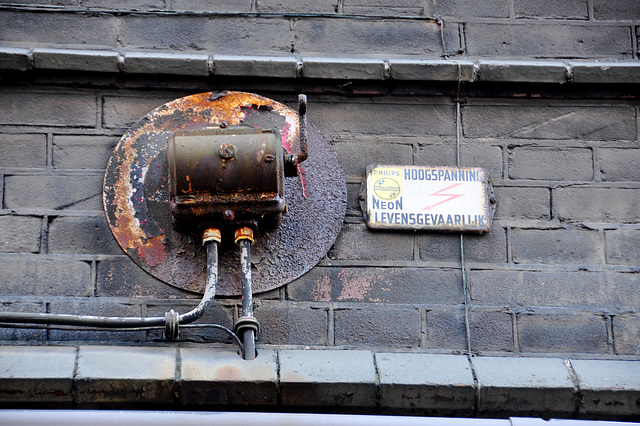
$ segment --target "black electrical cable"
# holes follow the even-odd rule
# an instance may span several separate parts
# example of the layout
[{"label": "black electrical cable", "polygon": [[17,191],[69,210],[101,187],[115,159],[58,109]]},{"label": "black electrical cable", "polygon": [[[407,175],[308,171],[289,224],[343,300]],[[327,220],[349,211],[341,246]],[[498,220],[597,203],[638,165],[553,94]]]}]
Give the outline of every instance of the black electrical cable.
[{"label": "black electrical cable", "polygon": [[[167,329],[167,322],[171,321],[172,316],[143,318],[135,317],[113,317],[65,314],[9,312],[0,312],[0,323],[27,324],[42,324],[71,326],[94,327],[101,329],[133,329],[143,327],[155,327],[162,326]],[[210,240],[207,244],[207,280],[204,295],[200,302],[193,310],[181,315],[176,315],[177,323],[173,324],[176,328],[193,322],[200,318],[212,304],[215,296],[217,282],[218,254],[218,242]]]}]

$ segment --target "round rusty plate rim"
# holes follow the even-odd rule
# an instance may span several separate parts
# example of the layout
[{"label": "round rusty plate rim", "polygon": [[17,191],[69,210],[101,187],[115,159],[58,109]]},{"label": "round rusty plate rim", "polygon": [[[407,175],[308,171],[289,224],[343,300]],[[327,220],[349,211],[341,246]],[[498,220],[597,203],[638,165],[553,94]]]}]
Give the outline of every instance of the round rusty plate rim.
[{"label": "round rusty plate rim", "polygon": [[[297,112],[283,104],[258,95],[241,92],[207,92],[176,99],[153,110],[134,124],[123,136],[115,148],[106,169],[103,187],[103,200],[106,217],[112,232],[121,247],[134,262],[153,276],[177,288],[200,293],[205,289],[206,254],[198,238],[177,233],[171,225],[166,182],[166,149],[169,135],[173,130],[210,126],[254,125],[261,120],[271,120],[278,124],[286,152],[297,151],[299,142]],[[303,275],[320,261],[332,246],[341,228],[346,208],[346,185],[343,172],[333,147],[314,126],[309,125],[309,158],[302,164],[300,177],[286,178],[285,189],[288,211],[278,229],[259,232],[252,248],[253,291],[259,293],[280,287]],[[223,241],[220,250],[220,267],[217,294],[224,296],[240,295],[239,250],[233,242]]]}]

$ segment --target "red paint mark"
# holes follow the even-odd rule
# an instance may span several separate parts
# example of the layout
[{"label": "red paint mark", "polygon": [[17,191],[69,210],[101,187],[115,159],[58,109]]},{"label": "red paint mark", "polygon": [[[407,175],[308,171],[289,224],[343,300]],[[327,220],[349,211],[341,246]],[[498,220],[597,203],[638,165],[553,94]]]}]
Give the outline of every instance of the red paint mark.
[{"label": "red paint mark", "polygon": [[341,278],[345,271],[346,270],[342,270],[342,271],[338,273],[338,278]]},{"label": "red paint mark", "polygon": [[460,197],[464,195],[465,194],[449,194],[443,193],[443,191],[447,191],[462,184],[463,183],[456,183],[440,190],[430,195],[431,196],[448,197],[448,198],[435,204],[426,207],[422,210],[428,210],[434,207]]},{"label": "red paint mark", "polygon": [[337,300],[354,300],[359,301],[364,300],[365,297],[373,284],[373,280],[369,277],[355,277],[343,280],[343,284],[342,289],[340,294],[337,298]]}]

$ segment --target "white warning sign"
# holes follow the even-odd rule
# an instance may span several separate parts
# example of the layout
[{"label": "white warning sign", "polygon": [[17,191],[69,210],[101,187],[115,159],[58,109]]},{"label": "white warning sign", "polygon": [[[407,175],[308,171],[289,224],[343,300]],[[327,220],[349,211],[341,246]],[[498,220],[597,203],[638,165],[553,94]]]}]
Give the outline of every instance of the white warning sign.
[{"label": "white warning sign", "polygon": [[490,231],[496,201],[485,170],[477,167],[444,167],[376,165],[368,167],[360,198],[367,226],[374,229],[439,230],[461,232],[465,231],[482,233]]}]

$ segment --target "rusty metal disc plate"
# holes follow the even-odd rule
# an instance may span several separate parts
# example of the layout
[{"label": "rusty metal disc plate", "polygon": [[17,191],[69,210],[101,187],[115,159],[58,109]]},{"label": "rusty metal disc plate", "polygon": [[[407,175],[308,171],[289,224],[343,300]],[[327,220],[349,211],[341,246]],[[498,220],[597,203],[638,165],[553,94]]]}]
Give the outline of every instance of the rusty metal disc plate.
[{"label": "rusty metal disc plate", "polygon": [[[298,152],[299,144],[297,112],[282,104],[257,95],[239,92],[198,94],[174,100],[155,109],[132,126],[124,135],[114,150],[106,170],[103,189],[103,202],[108,223],[119,244],[134,262],[155,277],[173,286],[189,291],[203,293],[205,284],[206,256],[199,237],[178,233],[173,228],[169,203],[167,148],[170,133],[176,130],[213,126],[247,126],[279,129],[284,149],[288,152]],[[346,183],[337,156],[330,143],[310,124],[308,130],[309,157],[300,167],[299,176],[286,178],[285,195],[288,209],[280,226],[274,229],[259,230],[252,248],[253,291],[257,293],[277,288],[299,277],[317,264],[333,244],[340,230],[346,207]],[[224,235],[220,249],[220,267],[217,294],[229,296],[241,294],[239,249],[228,235]]]}]

